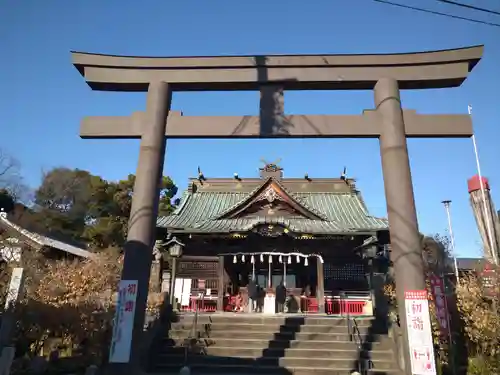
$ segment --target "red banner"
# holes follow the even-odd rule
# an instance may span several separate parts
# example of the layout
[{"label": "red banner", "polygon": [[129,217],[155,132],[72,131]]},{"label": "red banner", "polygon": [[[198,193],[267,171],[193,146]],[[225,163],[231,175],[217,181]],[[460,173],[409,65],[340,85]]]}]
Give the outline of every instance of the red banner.
[{"label": "red banner", "polygon": [[429,278],[431,286],[431,290],[435,306],[437,318],[441,332],[444,337],[448,337],[450,333],[449,320],[449,314],[447,304],[447,299],[446,299],[444,283],[442,278],[437,276],[434,274],[430,274]]},{"label": "red banner", "polygon": [[497,282],[498,278],[497,271],[494,267],[487,262],[483,270],[480,274],[480,279],[482,287],[484,292],[487,297],[494,297],[498,292],[498,286]]}]

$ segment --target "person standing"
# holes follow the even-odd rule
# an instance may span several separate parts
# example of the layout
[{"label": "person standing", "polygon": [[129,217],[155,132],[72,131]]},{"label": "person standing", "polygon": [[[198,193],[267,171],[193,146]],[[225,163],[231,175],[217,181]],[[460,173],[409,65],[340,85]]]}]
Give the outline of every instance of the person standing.
[{"label": "person standing", "polygon": [[255,312],[257,311],[257,307],[258,291],[257,285],[253,278],[251,278],[248,284],[247,288],[249,300],[249,302],[248,306],[249,312]]},{"label": "person standing", "polygon": [[303,313],[307,313],[309,309],[309,301],[311,294],[311,289],[309,283],[303,290],[301,297],[301,312]]},{"label": "person standing", "polygon": [[284,313],[284,305],[286,301],[286,292],[287,294],[286,288],[282,280],[279,285],[276,288],[276,297],[277,309],[277,313]]},{"label": "person standing", "polygon": [[257,284],[256,290],[257,300],[257,312],[262,313],[263,311],[264,301],[266,292],[265,291],[261,286]]},{"label": "person standing", "polygon": [[235,301],[234,312],[243,312],[244,310],[244,302],[243,297],[241,292],[237,292],[239,293],[236,296]]}]

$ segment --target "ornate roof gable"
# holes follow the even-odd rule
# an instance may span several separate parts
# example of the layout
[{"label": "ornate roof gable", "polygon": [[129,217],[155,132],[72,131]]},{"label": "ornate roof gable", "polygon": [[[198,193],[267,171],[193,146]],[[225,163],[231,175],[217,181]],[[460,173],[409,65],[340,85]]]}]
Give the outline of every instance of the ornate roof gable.
[{"label": "ornate roof gable", "polygon": [[267,179],[246,198],[232,206],[217,216],[217,219],[229,219],[244,216],[252,207],[268,205],[287,206],[302,216],[302,217],[314,220],[327,220],[324,215],[309,207],[303,202],[285,189],[276,179],[271,177]]}]

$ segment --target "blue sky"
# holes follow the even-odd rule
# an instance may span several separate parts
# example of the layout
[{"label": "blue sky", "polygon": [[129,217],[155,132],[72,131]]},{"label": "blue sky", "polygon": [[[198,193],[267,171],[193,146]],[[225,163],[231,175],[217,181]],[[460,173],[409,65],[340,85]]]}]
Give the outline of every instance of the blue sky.
[{"label": "blue sky", "polygon": [[[127,115],[146,106],[143,94],[92,92],[71,64],[70,50],[115,54],[161,56],[190,55],[408,52],[451,48],[480,44],[487,45],[483,59],[462,87],[454,89],[403,92],[403,106],[424,113],[466,113],[468,103],[472,105],[483,174],[489,177],[494,198],[500,206],[499,133],[500,111],[500,29],[392,7],[367,0],[317,0],[309,2],[295,0],[211,1],[119,0],[98,1],[28,0],[20,1],[0,0],[0,106],[2,134],[0,147],[21,161],[26,181],[35,188],[39,183],[42,171],[57,166],[86,169],[107,179],[118,179],[135,172],[139,140],[83,140],[78,137],[79,122],[84,115]],[[355,177],[371,212],[379,217],[386,214],[378,140],[176,140],[168,142],[165,170],[182,189],[186,187],[188,177],[195,176],[199,164],[207,177],[225,177],[237,172],[242,176],[256,177],[261,157],[271,161],[281,157],[286,176],[337,177],[345,164],[351,177]],[[471,140],[409,140],[409,149],[420,228],[423,233],[446,233],[447,223],[441,200],[451,199],[457,254],[463,255],[479,255],[480,243],[468,199],[466,180],[476,172]],[[373,106],[373,94],[367,92],[286,92],[285,106],[288,113],[317,114],[355,114]],[[258,114],[258,93],[175,93],[172,108],[183,111],[185,115],[229,115]],[[464,10],[430,0],[399,0],[405,3],[500,23],[500,18]],[[473,4],[499,10],[500,6],[496,0],[476,0]]]}]

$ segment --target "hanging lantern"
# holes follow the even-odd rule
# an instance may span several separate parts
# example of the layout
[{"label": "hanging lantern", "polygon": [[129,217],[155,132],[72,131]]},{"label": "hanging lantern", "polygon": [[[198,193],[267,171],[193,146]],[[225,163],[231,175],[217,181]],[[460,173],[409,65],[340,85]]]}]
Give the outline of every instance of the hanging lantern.
[{"label": "hanging lantern", "polygon": [[279,257],[279,263],[283,263],[283,259],[281,254]]},{"label": "hanging lantern", "polygon": [[241,259],[243,264],[245,261],[245,255],[242,255]]},{"label": "hanging lantern", "polygon": [[296,263],[300,263],[300,257],[298,254],[296,257]]},{"label": "hanging lantern", "polygon": [[293,263],[291,261],[291,256],[289,256],[288,259],[288,264],[289,264]]},{"label": "hanging lantern", "polygon": [[260,262],[264,262],[264,257],[262,253],[260,255]]},{"label": "hanging lantern", "polygon": [[272,255],[269,255],[269,263],[272,263]]},{"label": "hanging lantern", "polygon": [[236,264],[237,262],[237,258],[235,254],[233,257],[233,263]]},{"label": "hanging lantern", "polygon": [[254,264],[255,262],[255,260],[254,255],[251,255],[251,263]]},{"label": "hanging lantern", "polygon": [[304,265],[307,266],[308,266],[308,259],[309,258],[305,257]]}]

